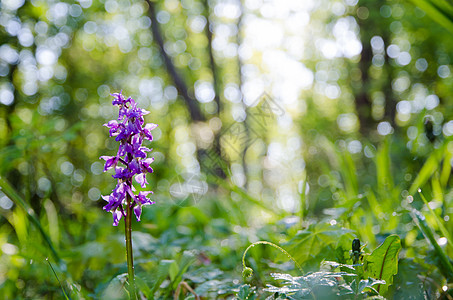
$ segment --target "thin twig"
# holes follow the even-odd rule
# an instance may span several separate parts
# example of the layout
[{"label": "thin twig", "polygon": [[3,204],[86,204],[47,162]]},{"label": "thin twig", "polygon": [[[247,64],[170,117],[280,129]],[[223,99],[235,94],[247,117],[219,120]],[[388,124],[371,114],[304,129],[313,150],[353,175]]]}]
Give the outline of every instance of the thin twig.
[{"label": "thin twig", "polygon": [[196,300],[200,300],[200,298],[196,293],[185,281],[181,281],[178,285],[174,295],[174,300],[178,300],[182,285],[186,289],[193,294]]}]

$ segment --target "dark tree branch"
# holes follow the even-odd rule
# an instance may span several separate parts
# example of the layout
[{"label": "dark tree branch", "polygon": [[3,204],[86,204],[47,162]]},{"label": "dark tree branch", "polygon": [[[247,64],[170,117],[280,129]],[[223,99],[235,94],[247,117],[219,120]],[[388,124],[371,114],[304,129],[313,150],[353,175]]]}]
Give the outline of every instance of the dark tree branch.
[{"label": "dark tree branch", "polygon": [[210,11],[209,7],[208,0],[204,0],[203,2],[205,9],[205,15],[207,23],[206,24],[206,33],[208,41],[208,51],[210,62],[210,66],[213,78],[213,84],[214,88],[215,96],[214,100],[217,105],[217,110],[218,116],[221,112],[220,91],[220,84],[219,79],[217,75],[217,67],[214,59],[212,43],[213,37],[210,19]]},{"label": "dark tree branch", "polygon": [[[222,110],[220,99],[220,82],[218,77],[218,73],[217,66],[215,62],[214,57],[212,43],[213,37],[210,19],[210,9],[209,5],[208,0],[204,0],[203,3],[205,12],[206,24],[206,34],[208,41],[208,45],[209,65],[212,74],[213,80],[214,94],[215,92],[214,100],[217,105],[217,114],[220,118],[221,108]],[[215,148],[215,152],[223,159],[222,149],[220,143],[220,131],[215,134],[213,147]],[[219,177],[223,179],[227,177],[226,174],[222,168],[218,168],[216,172]],[[225,161],[222,162],[226,163]]]},{"label": "dark tree branch", "polygon": [[372,117],[371,110],[372,102],[368,90],[370,86],[370,80],[368,72],[371,65],[372,55],[372,51],[369,39],[365,38],[364,40],[362,37],[362,43],[363,49],[361,54],[361,58],[359,64],[359,68],[361,72],[361,86],[356,96],[356,106],[357,112],[360,122],[360,131],[365,135],[368,133],[374,122]]},{"label": "dark tree branch", "polygon": [[190,113],[192,120],[197,121],[204,121],[205,119],[201,112],[201,111],[196,100],[192,97],[189,94],[187,86],[182,78],[177,71],[170,57],[165,51],[164,46],[164,42],[162,34],[160,30],[156,15],[155,5],[154,1],[146,0],[149,6],[148,14],[151,20],[151,27],[154,40],[156,41],[158,45],[165,64],[168,72],[172,79],[178,91],[182,96]]},{"label": "dark tree branch", "polygon": [[[390,58],[384,50],[385,63],[385,67],[387,78],[383,90],[385,97],[385,104],[384,117],[389,121],[393,128],[396,128],[395,123],[396,106],[396,102],[395,97],[393,92],[392,83],[393,78],[392,73],[392,67],[390,64]],[[390,39],[389,34],[385,33],[382,37],[384,41],[384,49],[386,49]]]},{"label": "dark tree branch", "polygon": [[[245,112],[246,112],[245,121],[244,119],[245,132],[247,140],[250,138],[250,134],[248,118],[248,107],[244,101],[244,96],[242,90],[243,82],[242,69],[243,63],[238,52],[237,56],[238,72],[239,89],[241,97],[242,104]],[[242,43],[242,38],[241,34],[242,30],[242,25],[244,13],[244,7],[242,4],[242,0],[238,2],[240,10],[240,15],[237,22],[237,37],[236,42],[239,48]],[[247,189],[248,185],[248,167],[246,159],[246,154],[249,147],[246,143],[242,152],[242,166],[244,171],[245,181],[244,187]]]},{"label": "dark tree branch", "polygon": [[[379,120],[375,120],[372,115],[372,90],[380,90],[384,92],[385,98],[384,119],[388,121],[395,127],[395,96],[392,89],[392,71],[393,67],[389,64],[389,58],[385,50],[391,35],[382,28],[388,28],[390,22],[378,14],[370,13],[369,17],[365,18],[361,18],[357,15],[357,21],[360,28],[360,39],[363,47],[360,61],[358,65],[362,74],[361,83],[361,87],[356,90],[356,108],[360,123],[360,131],[365,137],[375,128],[376,124]],[[373,53],[371,42],[372,36],[381,36],[384,41],[384,50],[385,64],[381,67],[383,73],[378,78],[374,78],[370,73],[372,65]],[[360,0],[358,6],[367,7],[370,12],[378,11],[380,4],[364,0]]]}]

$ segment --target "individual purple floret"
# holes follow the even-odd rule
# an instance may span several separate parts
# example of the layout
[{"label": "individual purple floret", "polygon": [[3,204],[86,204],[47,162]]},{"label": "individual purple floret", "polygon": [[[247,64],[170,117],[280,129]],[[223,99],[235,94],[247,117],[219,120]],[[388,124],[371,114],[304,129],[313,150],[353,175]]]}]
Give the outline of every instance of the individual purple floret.
[{"label": "individual purple floret", "polygon": [[144,189],[148,183],[146,179],[146,173],[154,172],[150,165],[154,160],[154,158],[147,158],[147,153],[153,150],[142,146],[144,139],[152,141],[151,130],[155,129],[158,125],[153,123],[145,124],[143,116],[149,113],[148,111],[138,108],[134,99],[130,98],[125,98],[121,92],[112,94],[114,98],[112,105],[119,105],[119,116],[117,120],[112,120],[103,125],[109,128],[109,135],[120,143],[116,156],[102,156],[99,158],[105,160],[104,172],[110,169],[115,168],[115,174],[111,176],[117,179],[117,184],[110,195],[101,197],[109,203],[103,209],[113,214],[113,225],[117,227],[121,218],[127,214],[127,197],[130,196],[130,204],[139,222],[143,205],[150,205],[155,203],[146,196],[153,191],[141,191],[135,196],[135,189],[132,183],[133,178]]}]

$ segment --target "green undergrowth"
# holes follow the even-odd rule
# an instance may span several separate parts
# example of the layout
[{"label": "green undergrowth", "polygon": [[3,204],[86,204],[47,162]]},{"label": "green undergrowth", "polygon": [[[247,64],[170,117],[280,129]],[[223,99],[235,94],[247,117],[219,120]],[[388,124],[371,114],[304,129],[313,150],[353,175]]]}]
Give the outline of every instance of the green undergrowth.
[{"label": "green undergrowth", "polygon": [[[307,178],[311,190],[301,198],[307,206],[303,214],[259,208],[269,204],[251,196],[228,183],[198,202],[192,199],[177,203],[162,196],[154,207],[143,211],[143,221],[133,227],[136,282],[140,297],[150,299],[369,299],[448,299],[453,271],[451,259],[452,245],[451,205],[453,194],[450,187],[450,141],[435,146],[427,156],[416,158],[416,163],[400,157],[401,146],[388,138],[372,151],[370,157],[353,155],[333,144],[325,148],[329,158],[320,172],[329,180],[319,187]],[[75,219],[63,219],[50,213],[37,215],[18,191],[2,177],[0,181],[2,190],[15,204],[14,209],[5,215],[9,223],[0,230],[0,239],[4,244],[1,255],[2,265],[6,266],[0,287],[0,298],[44,298],[48,295],[57,298],[82,299],[127,299],[126,267],[123,250],[124,240],[122,233],[106,225],[111,223],[108,215],[87,211],[85,217],[90,218],[90,227]],[[330,195],[328,200],[320,200],[326,193]],[[46,262],[48,257],[53,269]]]}]

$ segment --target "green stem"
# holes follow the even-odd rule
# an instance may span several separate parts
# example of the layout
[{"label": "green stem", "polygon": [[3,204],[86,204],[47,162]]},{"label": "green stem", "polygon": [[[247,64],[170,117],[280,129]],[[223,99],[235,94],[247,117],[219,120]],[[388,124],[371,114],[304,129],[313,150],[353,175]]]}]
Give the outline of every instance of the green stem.
[{"label": "green stem", "polygon": [[250,248],[251,248],[258,244],[269,245],[279,250],[286,255],[289,259],[293,261],[298,268],[301,273],[304,273],[303,270],[297,261],[285,250],[277,245],[270,242],[264,241],[258,241],[248,246],[244,253],[242,258],[243,270],[243,275],[247,277],[251,276],[253,271],[252,269],[247,267],[245,263],[245,260],[246,254]]},{"label": "green stem", "polygon": [[132,218],[133,210],[131,206],[131,199],[130,195],[127,195],[127,205],[125,221],[125,233],[126,245],[127,263],[128,273],[129,293],[130,299],[136,300],[135,280],[134,273],[133,255],[132,242],[132,238],[131,234],[132,230],[131,222]]},{"label": "green stem", "polygon": [[300,227],[302,228],[305,215],[306,199],[306,191],[307,179],[309,178],[305,178],[302,182],[303,185],[301,190],[300,199]]}]

